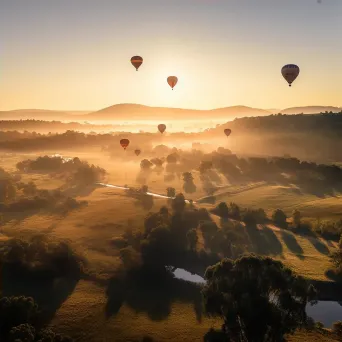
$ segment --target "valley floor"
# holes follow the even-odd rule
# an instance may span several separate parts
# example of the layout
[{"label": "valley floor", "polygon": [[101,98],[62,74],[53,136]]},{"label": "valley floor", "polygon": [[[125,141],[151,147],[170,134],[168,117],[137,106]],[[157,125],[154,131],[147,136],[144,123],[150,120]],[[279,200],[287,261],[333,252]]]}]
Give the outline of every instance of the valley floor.
[{"label": "valley floor", "polygon": [[[126,304],[121,307],[118,313],[109,315],[105,312],[108,304],[106,284],[120,263],[118,252],[111,244],[111,239],[119,236],[128,228],[143,229],[142,223],[147,211],[137,204],[135,200],[125,195],[122,190],[89,187],[81,193],[75,194],[77,198],[88,201],[88,206],[65,216],[55,215],[43,212],[32,215],[15,213],[6,216],[0,230],[0,241],[9,237],[29,237],[39,233],[47,234],[53,238],[68,240],[77,251],[89,260],[88,270],[94,280],[81,279],[59,305],[51,324],[60,332],[68,334],[82,342],[125,341],[141,341],[144,336],[150,336],[156,341],[182,341],[186,342],[201,341],[209,328],[220,326],[220,322],[203,317],[197,317],[192,304],[175,300],[168,303],[169,312],[161,319],[148,317],[148,308],[133,308]],[[259,227],[257,234],[250,236],[254,252],[271,256],[280,260],[300,274],[310,279],[329,281],[324,272],[331,266],[329,254],[337,248],[336,242],[296,235],[272,225]],[[270,210],[278,207],[290,210],[298,206],[306,215],[312,217],[314,213],[320,213],[324,216],[339,215],[342,211],[339,207],[340,197],[334,197],[318,199],[311,196],[293,194],[293,198],[288,196],[288,190],[263,185],[228,194],[223,192],[217,197],[219,201],[235,202],[242,206],[266,207]],[[329,333],[299,331],[288,339],[292,342],[298,341],[337,341]],[[41,175],[26,176],[25,181],[33,180],[42,188],[56,188],[60,186],[60,182]],[[155,183],[151,180],[150,191],[165,193],[165,183]],[[156,211],[165,204],[167,200],[155,198],[152,211]],[[116,179],[112,176],[110,180],[123,185],[123,179]],[[212,214],[212,219],[220,226],[220,219]],[[279,193],[286,191],[286,196],[279,197]],[[210,208],[205,203],[199,206]]]}]

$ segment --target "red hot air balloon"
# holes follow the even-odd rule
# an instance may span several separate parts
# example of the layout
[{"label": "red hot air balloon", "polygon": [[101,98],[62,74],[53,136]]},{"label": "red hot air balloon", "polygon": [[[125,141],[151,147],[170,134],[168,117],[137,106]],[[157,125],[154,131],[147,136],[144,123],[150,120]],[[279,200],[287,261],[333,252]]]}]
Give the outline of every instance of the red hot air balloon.
[{"label": "red hot air balloon", "polygon": [[143,62],[143,58],[139,56],[133,56],[131,59],[131,63],[136,69],[137,72],[139,68]]},{"label": "red hot air balloon", "polygon": [[164,124],[160,124],[158,125],[158,129],[161,133],[165,133],[164,132],[166,129],[166,125]]},{"label": "red hot air balloon", "polygon": [[126,149],[127,148],[129,144],[129,140],[127,139],[122,139],[120,140],[120,144],[124,149],[125,151]]},{"label": "red hot air balloon", "polygon": [[281,70],[282,75],[288,83],[291,88],[291,85],[298,76],[300,71],[299,67],[297,65],[293,64],[289,64],[284,66],[283,67]]},{"label": "red hot air balloon", "polygon": [[224,132],[227,137],[229,137],[229,136],[231,133],[231,129],[227,128],[223,130],[225,131]]},{"label": "red hot air balloon", "polygon": [[167,82],[172,89],[173,91],[173,89],[176,85],[178,81],[178,78],[175,76],[170,76],[167,78]]},{"label": "red hot air balloon", "polygon": [[137,149],[133,152],[135,152],[136,156],[139,156],[141,152],[141,150]]}]

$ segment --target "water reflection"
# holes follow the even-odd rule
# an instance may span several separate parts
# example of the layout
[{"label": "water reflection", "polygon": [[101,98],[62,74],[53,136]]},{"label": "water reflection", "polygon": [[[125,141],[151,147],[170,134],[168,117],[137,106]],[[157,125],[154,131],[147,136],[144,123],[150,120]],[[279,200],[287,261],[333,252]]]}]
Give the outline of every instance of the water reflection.
[{"label": "water reflection", "polygon": [[200,284],[204,284],[206,281],[200,276],[196,274],[192,274],[189,272],[183,269],[178,268],[173,272],[176,278]]},{"label": "water reflection", "polygon": [[306,308],[308,316],[312,317],[316,321],[323,323],[326,328],[331,328],[334,322],[339,321],[337,320],[342,320],[342,307],[339,302],[331,301],[320,301],[315,305],[311,306],[309,303]]},{"label": "water reflection", "polygon": [[[323,323],[326,328],[331,328],[334,322],[342,320],[342,303],[337,302],[333,301],[318,301],[317,304],[312,306],[309,303],[306,308],[307,315],[315,320],[315,321]],[[200,284],[205,284],[206,281],[200,276],[195,274],[191,274],[191,273],[183,269],[178,268],[173,272],[176,278]]]}]

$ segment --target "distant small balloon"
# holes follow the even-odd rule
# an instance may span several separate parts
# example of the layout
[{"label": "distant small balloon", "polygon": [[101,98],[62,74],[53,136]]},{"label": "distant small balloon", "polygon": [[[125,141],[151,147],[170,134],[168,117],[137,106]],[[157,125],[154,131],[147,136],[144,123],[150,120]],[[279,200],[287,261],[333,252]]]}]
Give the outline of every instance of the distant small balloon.
[{"label": "distant small balloon", "polygon": [[176,85],[178,81],[178,78],[175,76],[170,76],[167,78],[167,82],[172,89],[173,91],[173,89]]},{"label": "distant small balloon", "polygon": [[227,128],[228,129],[224,129],[224,132],[227,137],[230,136],[231,132],[231,129]]},{"label": "distant small balloon", "polygon": [[136,156],[139,156],[141,152],[141,150],[137,149],[133,152],[135,152]]},{"label": "distant small balloon", "polygon": [[133,56],[131,59],[131,63],[136,69],[137,72],[139,68],[143,62],[143,58],[139,56]]},{"label": "distant small balloon", "polygon": [[289,64],[282,67],[281,72],[286,81],[288,82],[290,87],[296,78],[298,77],[300,70],[298,66],[294,64]]},{"label": "distant small balloon", "polygon": [[160,124],[158,125],[158,129],[161,133],[165,133],[164,132],[166,129],[166,125],[164,124]]},{"label": "distant small balloon", "polygon": [[125,151],[128,146],[130,142],[128,139],[122,139],[120,140],[120,144],[124,149]]}]

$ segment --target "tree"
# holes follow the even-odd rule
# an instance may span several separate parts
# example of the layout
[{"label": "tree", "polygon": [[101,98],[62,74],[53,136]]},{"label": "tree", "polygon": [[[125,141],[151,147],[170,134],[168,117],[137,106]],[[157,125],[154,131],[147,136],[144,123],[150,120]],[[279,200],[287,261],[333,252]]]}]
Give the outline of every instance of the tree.
[{"label": "tree", "polygon": [[272,215],[272,219],[274,223],[282,227],[285,227],[287,223],[287,217],[285,213],[281,210],[280,209],[276,209],[273,213]]},{"label": "tree", "polygon": [[201,161],[199,168],[199,172],[202,174],[204,174],[213,167],[212,162],[213,161]]},{"label": "tree", "polygon": [[292,214],[293,223],[295,227],[299,227],[301,222],[301,214],[298,210],[294,210]]},{"label": "tree", "polygon": [[240,220],[241,216],[240,215],[240,210],[239,206],[235,203],[231,202],[229,206],[230,211],[230,215],[233,219]]},{"label": "tree", "polygon": [[191,172],[184,172],[183,175],[183,180],[185,183],[192,182],[194,178],[193,177]]},{"label": "tree", "polygon": [[170,197],[174,198],[176,196],[176,192],[175,188],[171,187],[169,187],[165,190],[167,191],[167,196]]},{"label": "tree", "polygon": [[172,207],[175,212],[180,212],[184,211],[186,204],[185,200],[184,195],[180,193],[179,195],[178,193],[172,201]]},{"label": "tree", "polygon": [[28,324],[22,324],[12,328],[9,334],[9,341],[12,342],[19,342],[17,341],[24,342],[34,342],[35,338],[35,328]]},{"label": "tree", "polygon": [[7,335],[12,328],[17,326],[21,324],[32,323],[38,313],[38,309],[37,305],[32,298],[20,296],[21,297],[4,297],[0,299],[0,338]]},{"label": "tree", "polygon": [[218,215],[219,216],[223,218],[228,218],[229,212],[229,210],[227,204],[225,202],[221,202],[216,208],[216,211]]},{"label": "tree", "polygon": [[196,229],[192,229],[188,231],[186,237],[187,237],[188,245],[190,250],[194,250],[196,249],[197,241],[198,243],[198,238]]},{"label": "tree", "polygon": [[164,162],[165,161],[159,158],[154,158],[149,161],[157,167],[155,168],[161,168]]},{"label": "tree", "polygon": [[257,342],[277,342],[282,341],[285,334],[293,333],[299,327],[306,324],[307,319],[306,312],[306,304],[315,297],[315,289],[303,278],[294,274],[291,270],[285,267],[280,261],[276,261],[268,257],[261,257],[249,255],[234,261],[226,259],[207,269],[205,275],[207,282],[203,290],[205,308],[207,315],[220,317],[224,320],[223,330],[229,339],[238,342],[242,341]]},{"label": "tree", "polygon": [[140,163],[140,168],[143,170],[150,170],[150,168],[154,165],[147,159],[143,159]]},{"label": "tree", "polygon": [[128,247],[122,248],[120,251],[120,257],[126,269],[128,269],[136,267],[140,265],[141,264],[140,255],[139,253],[130,246]]},{"label": "tree", "polygon": [[141,192],[145,194],[148,192],[148,186],[147,185],[143,185],[141,188]]},{"label": "tree", "polygon": [[193,181],[194,178],[193,177],[191,172],[184,172],[183,175],[183,182],[184,180],[183,188],[186,193],[191,193],[196,192],[196,186]]},{"label": "tree", "polygon": [[169,155],[168,155],[166,159],[167,163],[172,164],[178,163],[177,162],[179,159],[179,155],[175,152],[173,153]]}]

